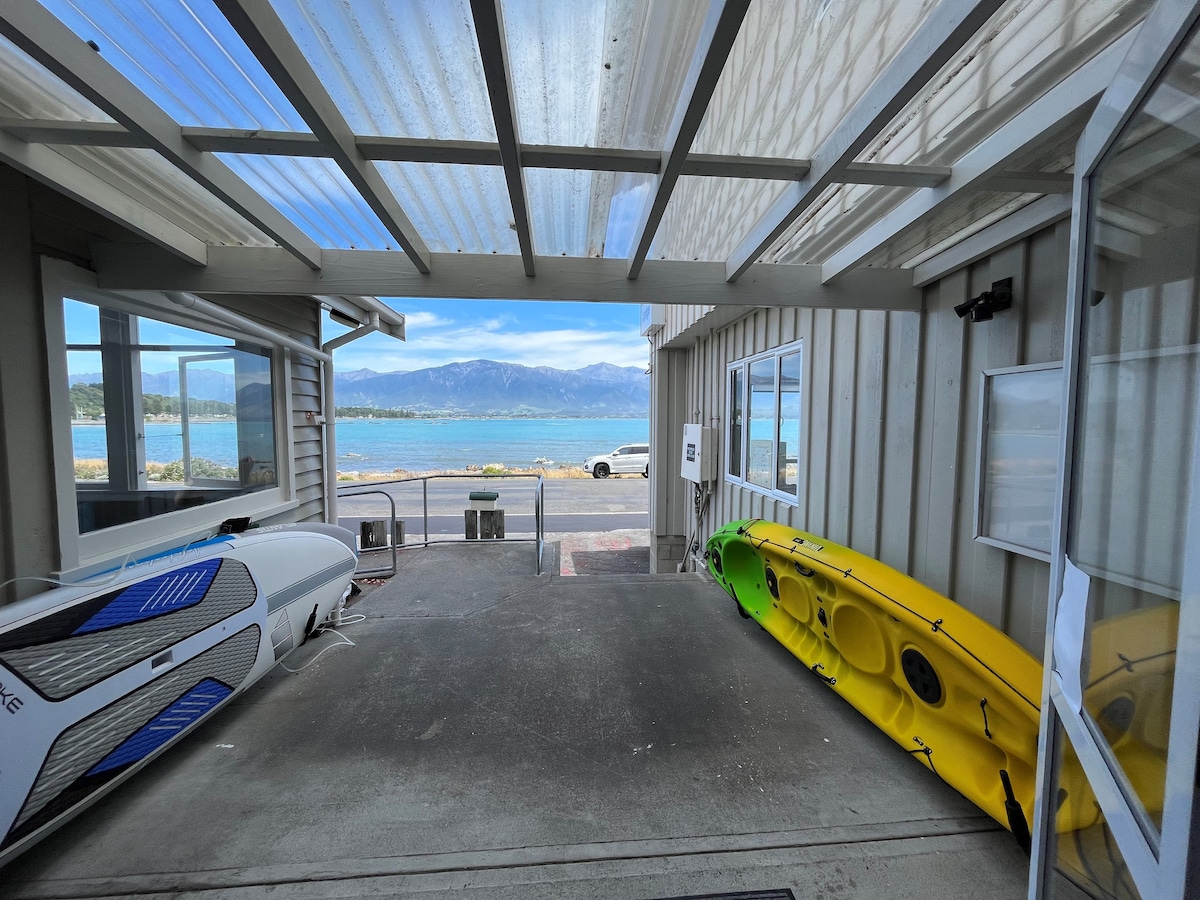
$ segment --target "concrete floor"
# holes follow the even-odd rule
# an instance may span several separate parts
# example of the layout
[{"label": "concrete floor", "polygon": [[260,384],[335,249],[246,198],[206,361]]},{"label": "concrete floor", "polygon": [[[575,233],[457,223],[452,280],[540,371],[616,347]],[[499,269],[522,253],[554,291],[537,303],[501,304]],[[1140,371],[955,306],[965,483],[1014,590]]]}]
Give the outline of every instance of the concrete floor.
[{"label": "concrete floor", "polygon": [[[648,898],[790,888],[797,898],[1024,898],[1027,863],[1012,838],[827,689],[765,632],[737,615],[730,599],[705,576],[621,574],[641,556],[615,546],[627,562],[593,567],[616,572],[588,577],[534,576],[530,544],[436,547],[402,553],[398,577],[367,589],[351,611],[368,617],[343,629],[355,645],[321,651],[339,640],[328,633],[285,660],[299,675],[278,669],[129,782],[0,872],[0,897],[308,898],[396,896],[498,898]],[[599,539],[592,548],[570,543],[564,554],[605,552]]]}]

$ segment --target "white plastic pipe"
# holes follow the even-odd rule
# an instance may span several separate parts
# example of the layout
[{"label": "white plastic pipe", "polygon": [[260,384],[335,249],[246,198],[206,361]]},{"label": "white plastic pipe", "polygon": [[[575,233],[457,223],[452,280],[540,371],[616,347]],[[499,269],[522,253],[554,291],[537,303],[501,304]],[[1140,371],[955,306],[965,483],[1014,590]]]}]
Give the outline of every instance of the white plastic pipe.
[{"label": "white plastic pipe", "polygon": [[322,443],[324,458],[324,504],[326,523],[337,524],[337,513],[336,430],[335,426],[336,412],[334,389],[333,350],[369,334],[383,330],[379,313],[372,310],[367,324],[326,341],[321,348],[327,358],[321,368],[322,376],[322,399],[324,435]]},{"label": "white plastic pipe", "polygon": [[195,310],[210,318],[218,320],[243,332],[268,342],[312,357],[323,363],[332,363],[332,357],[328,351],[310,346],[229,310],[189,293],[183,292],[165,292],[164,296],[170,301],[184,308]]}]

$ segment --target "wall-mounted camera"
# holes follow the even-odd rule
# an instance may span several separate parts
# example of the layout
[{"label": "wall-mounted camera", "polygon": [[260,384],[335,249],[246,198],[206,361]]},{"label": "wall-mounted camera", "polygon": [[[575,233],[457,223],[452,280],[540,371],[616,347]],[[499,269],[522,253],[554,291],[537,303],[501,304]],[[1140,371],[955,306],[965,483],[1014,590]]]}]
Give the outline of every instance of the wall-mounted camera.
[{"label": "wall-mounted camera", "polygon": [[985,291],[977,297],[968,300],[955,306],[954,310],[959,318],[964,318],[969,314],[972,322],[978,322],[991,320],[995,312],[1006,310],[1012,306],[1012,278],[1010,277],[992,283],[990,291]]}]

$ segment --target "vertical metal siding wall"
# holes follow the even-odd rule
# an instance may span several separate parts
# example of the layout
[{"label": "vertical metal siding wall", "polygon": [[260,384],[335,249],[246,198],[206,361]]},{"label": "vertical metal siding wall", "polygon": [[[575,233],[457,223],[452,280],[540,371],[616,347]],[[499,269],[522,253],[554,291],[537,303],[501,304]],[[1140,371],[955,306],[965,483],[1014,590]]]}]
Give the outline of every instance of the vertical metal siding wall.
[{"label": "vertical metal siding wall", "polygon": [[[1064,223],[1007,248],[926,288],[924,313],[763,308],[697,341],[688,353],[686,418],[672,420],[674,430],[695,419],[718,428],[721,472],[725,466],[726,365],[798,339],[803,341],[802,454],[797,506],[721,481],[702,528],[702,537],[729,520],[758,516],[815,533],[879,559],[946,594],[1005,631],[1037,655],[1041,654],[1049,570],[1046,563],[979,543],[973,539],[980,372],[988,369],[1061,360],[1068,232]],[[1007,276],[1014,279],[1014,308],[987,322],[960,321],[952,308]],[[664,337],[682,332],[705,307],[670,307]]]}]

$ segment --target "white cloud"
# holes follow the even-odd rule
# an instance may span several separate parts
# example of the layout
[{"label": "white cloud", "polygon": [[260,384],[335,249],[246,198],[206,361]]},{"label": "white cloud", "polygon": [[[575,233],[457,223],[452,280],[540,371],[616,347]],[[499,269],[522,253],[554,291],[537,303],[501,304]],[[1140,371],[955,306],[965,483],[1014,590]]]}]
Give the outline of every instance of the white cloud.
[{"label": "white cloud", "polygon": [[439,327],[453,324],[453,320],[442,317],[435,313],[427,311],[418,311],[405,314],[406,331],[413,329],[425,329]]},{"label": "white cloud", "polygon": [[336,367],[341,370],[369,368],[379,372],[412,370],[477,359],[488,359],[530,366],[547,366],[560,369],[576,369],[602,362],[620,366],[646,366],[648,358],[648,344],[637,332],[597,331],[578,329],[489,331],[486,324],[463,328],[449,328],[432,333],[410,334],[406,343],[374,334],[335,350]]}]

